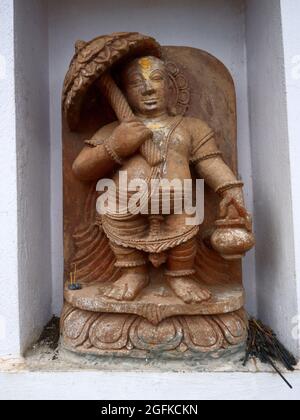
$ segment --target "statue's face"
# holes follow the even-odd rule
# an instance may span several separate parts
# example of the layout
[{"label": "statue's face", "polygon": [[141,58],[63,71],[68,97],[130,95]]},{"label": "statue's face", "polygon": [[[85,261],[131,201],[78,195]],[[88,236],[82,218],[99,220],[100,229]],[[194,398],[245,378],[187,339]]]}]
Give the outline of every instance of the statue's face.
[{"label": "statue's face", "polygon": [[150,117],[160,115],[167,111],[168,85],[166,72],[164,64],[162,61],[154,57],[144,57],[135,60],[128,65],[124,71],[123,78],[125,92],[128,101],[134,113]]}]

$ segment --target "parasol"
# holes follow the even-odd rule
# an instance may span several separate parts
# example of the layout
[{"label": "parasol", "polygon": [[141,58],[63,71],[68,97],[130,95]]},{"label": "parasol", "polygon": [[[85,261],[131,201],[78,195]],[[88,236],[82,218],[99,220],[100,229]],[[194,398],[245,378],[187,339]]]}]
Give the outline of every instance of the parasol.
[{"label": "parasol", "polygon": [[126,119],[134,117],[133,113],[128,104],[123,94],[111,76],[109,71],[131,58],[135,58],[144,55],[151,55],[161,58],[161,47],[153,38],[137,33],[127,33],[123,32],[98,37],[89,42],[77,41],[75,48],[77,52],[71,62],[69,70],[64,81],[63,96],[63,109],[69,126],[71,130],[76,131],[80,118],[80,113],[83,99],[89,89],[95,82],[109,101],[120,123]]}]

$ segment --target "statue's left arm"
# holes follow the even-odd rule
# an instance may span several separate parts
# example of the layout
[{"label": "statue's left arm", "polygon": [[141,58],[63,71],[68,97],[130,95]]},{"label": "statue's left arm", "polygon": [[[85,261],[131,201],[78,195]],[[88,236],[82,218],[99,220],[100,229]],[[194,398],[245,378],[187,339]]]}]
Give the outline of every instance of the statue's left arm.
[{"label": "statue's left arm", "polygon": [[192,137],[191,161],[195,167],[197,172],[214,191],[219,194],[219,195],[222,200],[220,206],[220,216],[224,218],[229,204],[234,200],[243,210],[245,207],[243,192],[243,183],[239,181],[231,169],[224,161],[216,143],[214,132],[207,124],[200,120],[195,119],[191,119],[189,125]]}]

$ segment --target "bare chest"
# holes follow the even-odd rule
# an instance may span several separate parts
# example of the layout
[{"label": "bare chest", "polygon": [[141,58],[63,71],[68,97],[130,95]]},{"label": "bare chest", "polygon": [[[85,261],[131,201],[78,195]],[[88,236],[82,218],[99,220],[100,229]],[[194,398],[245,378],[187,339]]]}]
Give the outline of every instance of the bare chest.
[{"label": "bare chest", "polygon": [[178,154],[184,157],[184,156],[188,157],[190,152],[191,144],[191,137],[189,132],[183,127],[180,126],[171,132],[170,131],[169,127],[161,127],[157,129],[153,129],[153,142],[159,149],[164,156],[169,156]]}]

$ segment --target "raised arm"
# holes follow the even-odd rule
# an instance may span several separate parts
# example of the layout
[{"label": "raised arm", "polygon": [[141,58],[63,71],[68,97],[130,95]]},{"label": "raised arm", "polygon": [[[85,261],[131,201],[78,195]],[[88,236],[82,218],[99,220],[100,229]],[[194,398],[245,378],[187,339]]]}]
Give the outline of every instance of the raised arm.
[{"label": "raised arm", "polygon": [[80,180],[87,181],[94,181],[107,176],[117,166],[122,165],[123,160],[134,154],[139,148],[143,142],[152,136],[152,132],[146,128],[143,124],[135,120],[131,120],[120,124],[114,123],[106,126],[101,129],[93,136],[91,140],[86,141],[86,145],[73,163],[73,172]]}]

